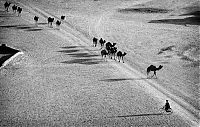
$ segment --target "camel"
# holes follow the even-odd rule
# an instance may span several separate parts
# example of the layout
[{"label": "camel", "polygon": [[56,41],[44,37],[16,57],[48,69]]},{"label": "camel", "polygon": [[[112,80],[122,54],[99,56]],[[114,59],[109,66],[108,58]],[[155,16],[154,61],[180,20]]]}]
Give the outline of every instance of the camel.
[{"label": "camel", "polygon": [[14,5],[12,7],[13,12],[16,13],[17,9],[17,7],[18,6]]},{"label": "camel", "polygon": [[39,18],[40,17],[36,16],[34,18],[36,26],[37,26],[37,23]]},{"label": "camel", "polygon": [[48,23],[49,27],[52,27],[52,24],[54,20],[54,18],[48,17],[47,21],[48,19]]},{"label": "camel", "polygon": [[120,63],[120,59],[122,59],[123,63],[124,63],[123,57],[127,54],[126,52],[122,53],[123,52],[119,51],[117,52],[117,56]]},{"label": "camel", "polygon": [[117,47],[111,47],[108,51],[108,53],[111,59],[112,59],[112,55],[115,61],[116,60],[115,57],[115,55],[117,51]]},{"label": "camel", "polygon": [[106,41],[101,38],[99,41],[100,45],[101,45],[101,49],[102,49]]},{"label": "camel", "polygon": [[98,39],[94,37],[93,40],[93,46],[96,47],[97,45],[97,43]]},{"label": "camel", "polygon": [[[56,22],[56,26],[59,27],[61,25],[61,21],[57,20]],[[59,28],[58,27],[58,29],[59,29]]]},{"label": "camel", "polygon": [[17,8],[18,16],[21,16],[22,8],[20,7]]},{"label": "camel", "polygon": [[109,50],[117,44],[115,43],[111,44],[111,42],[107,42],[106,45],[106,49]]},{"label": "camel", "polygon": [[[105,49],[101,51],[101,54],[102,58],[107,58],[106,57],[106,55],[108,55],[108,53]],[[105,60],[106,59],[104,59],[104,60]]]},{"label": "camel", "polygon": [[61,20],[62,22],[65,18],[65,16],[61,16]]},{"label": "camel", "polygon": [[8,12],[9,7],[11,3],[8,3],[7,0],[4,4],[4,6],[7,12]]},{"label": "camel", "polygon": [[157,69],[156,66],[152,65],[150,65],[147,69],[147,78],[149,78],[148,76],[151,70],[152,71],[155,73],[150,77],[151,79],[155,74],[156,79],[157,78],[156,73],[156,71],[160,70],[163,66],[161,64]]}]

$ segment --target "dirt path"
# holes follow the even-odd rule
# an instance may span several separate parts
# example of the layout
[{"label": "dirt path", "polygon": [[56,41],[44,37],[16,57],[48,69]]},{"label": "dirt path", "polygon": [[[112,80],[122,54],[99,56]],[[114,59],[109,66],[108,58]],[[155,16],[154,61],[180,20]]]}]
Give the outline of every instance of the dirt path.
[{"label": "dirt path", "polygon": [[[20,125],[19,121],[26,125],[30,123],[34,125],[38,123],[46,125],[49,121],[49,125],[60,125],[62,124],[74,126],[85,125],[102,125],[131,126],[129,125],[156,126],[164,125],[166,126],[177,125],[188,126],[182,120],[179,115],[195,125],[196,119],[186,111],[173,100],[169,99],[174,110],[174,115],[162,115],[153,111],[159,112],[159,108],[164,104],[158,104],[168,97],[156,89],[151,87],[150,83],[158,86],[155,82],[144,79],[146,76],[133,69],[133,68],[126,64],[117,63],[113,61],[103,62],[99,54],[99,50],[89,46],[90,42],[83,35],[63,24],[59,31],[54,28],[49,28],[44,25],[39,25],[40,30],[35,32],[34,30],[32,18],[35,14],[40,15],[42,23],[46,22],[46,17],[51,15],[37,8],[21,4],[24,8],[24,14],[17,20],[13,18],[7,19],[13,23],[23,23],[32,27],[31,29],[13,30],[8,29],[9,33],[14,33],[19,36],[18,40],[23,41],[13,45],[20,47],[26,54],[20,58],[15,60],[11,64],[1,71],[1,77],[3,88],[11,92],[3,93],[6,101],[2,101],[3,105],[8,108],[3,108],[2,112],[7,115],[2,114],[3,124],[8,124],[12,125],[17,123]],[[139,114],[145,118],[132,117],[127,119],[123,119],[117,118],[111,119],[108,117],[124,116],[124,118],[130,114]],[[15,37],[10,37],[10,43],[11,43]],[[121,78],[120,84],[115,82]],[[9,122],[10,117],[14,120]],[[156,93],[153,97],[151,93]],[[124,79],[133,79],[131,80],[122,80]],[[34,42],[30,41],[31,37]],[[145,93],[142,89],[146,89]],[[30,40],[27,45],[27,40]],[[6,105],[7,102],[10,106]],[[5,23],[4,25],[10,25]],[[32,121],[33,119],[37,122]]]}]

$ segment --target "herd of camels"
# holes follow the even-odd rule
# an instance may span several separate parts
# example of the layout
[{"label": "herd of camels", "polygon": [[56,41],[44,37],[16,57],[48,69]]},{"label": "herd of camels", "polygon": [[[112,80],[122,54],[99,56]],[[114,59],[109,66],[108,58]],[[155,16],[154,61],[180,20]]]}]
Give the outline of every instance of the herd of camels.
[{"label": "herd of camels", "polygon": [[[106,59],[106,56],[109,56],[109,58],[116,60],[116,57],[120,63],[120,59],[124,64],[124,56],[128,55],[127,54],[126,52],[118,51],[117,50],[116,43],[107,42],[101,38],[98,41],[98,39],[94,37],[93,40],[93,46],[96,47],[98,42],[99,42],[102,50],[101,49],[101,54],[102,58]],[[164,66],[160,65],[157,69],[157,67],[153,65],[151,65],[147,68],[146,72],[147,70],[147,78],[152,78],[154,75],[157,79],[156,72],[156,71],[160,70]],[[20,16],[22,11],[22,8],[15,5],[14,6],[13,4],[12,9],[15,14],[17,10],[18,13],[18,16]],[[49,16],[47,20],[48,22],[48,26],[51,27],[52,27],[52,23],[54,22],[54,18],[50,17]],[[65,18],[65,16],[61,16],[61,20],[59,21],[58,19],[56,22],[56,26],[59,27],[61,23]],[[5,10],[8,11],[11,4],[6,1],[4,4]],[[39,19],[39,17],[37,16],[35,16],[34,19],[36,26],[37,24],[37,23]],[[149,77],[149,73],[152,71],[154,72],[153,75]],[[105,43],[105,47],[103,50],[104,45]]]},{"label": "herd of camels", "polygon": [[[102,58],[104,58],[105,60],[106,56],[107,56],[112,59],[112,57],[115,61],[117,56],[119,63],[121,59],[124,64],[124,58],[123,60],[124,56],[128,53],[124,52],[122,54],[122,51],[117,51],[116,43],[107,42],[101,38],[100,38],[98,42],[98,39],[94,37],[93,40],[93,46],[96,47],[99,41],[102,51],[101,49],[101,54]],[[153,66],[155,65],[149,65],[151,66],[147,67],[146,73],[147,71],[147,78],[151,78],[155,76],[157,79],[156,72],[157,71],[163,68],[163,67],[161,64],[159,67]],[[149,74],[152,70],[154,72],[152,76],[149,76]],[[105,47],[103,50],[104,45],[105,43]]]}]

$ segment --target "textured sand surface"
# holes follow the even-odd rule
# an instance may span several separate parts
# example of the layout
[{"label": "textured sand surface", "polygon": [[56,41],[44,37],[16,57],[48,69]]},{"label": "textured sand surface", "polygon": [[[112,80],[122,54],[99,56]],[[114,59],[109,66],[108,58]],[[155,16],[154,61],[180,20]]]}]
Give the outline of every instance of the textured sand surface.
[{"label": "textured sand surface", "polygon": [[[53,28],[49,28],[46,23],[46,17],[54,15],[58,17],[63,14],[66,8],[55,11],[57,5],[63,6],[63,4],[50,5],[52,1],[44,8],[45,2],[40,3],[27,1],[21,1],[23,6],[23,12],[21,17],[17,17],[11,12],[3,12],[3,6],[4,1],[1,1],[1,12],[4,16],[0,17],[1,32],[1,41],[22,50],[24,54],[18,57],[0,71],[1,111],[0,115],[1,125],[12,126],[153,126],[151,127],[160,126],[193,126],[196,119],[186,110],[197,111],[189,106],[187,110],[179,104],[180,100],[173,99],[171,93],[167,96],[150,85],[159,85],[167,91],[170,89],[172,93],[176,93],[183,100],[190,103],[195,107],[197,102],[197,78],[197,66],[185,69],[184,65],[193,64],[188,62],[184,63],[178,56],[174,55],[177,52],[168,52],[172,57],[166,58],[162,53],[159,57],[155,54],[163,47],[174,45],[177,39],[184,40],[180,37],[194,36],[196,39],[196,27],[192,26],[188,27],[167,25],[152,25],[145,22],[132,22],[132,15],[130,22],[124,20],[122,14],[118,13],[113,13],[112,9],[119,5],[120,1],[112,2],[106,4],[100,1],[99,11],[95,9],[97,3],[88,1],[82,2],[75,1],[67,3],[70,8],[65,15],[69,14],[65,23],[61,26],[59,31],[53,24]],[[101,59],[99,47],[93,48],[91,38],[93,36],[102,36],[107,40],[117,43],[118,49],[128,52],[126,59],[124,64],[111,60],[105,61]],[[154,64],[158,65],[170,61],[170,65],[166,63],[164,69],[158,72],[158,79],[146,80],[145,69],[149,64]],[[174,113],[170,115],[162,114],[160,108],[165,104],[165,98],[170,100]],[[34,15],[40,15],[39,26],[35,27],[33,19]],[[109,17],[102,16],[101,8],[109,11]],[[170,43],[166,44],[168,37],[172,37]],[[88,3],[93,4],[88,9]],[[76,25],[70,29],[69,25]],[[190,102],[190,98],[195,98]],[[178,90],[183,93],[177,93]],[[162,39],[163,43],[159,44]],[[157,48],[149,48],[153,46]],[[130,43],[134,40],[135,43]],[[187,96],[188,100],[184,98]],[[161,38],[161,32],[163,39]]]}]

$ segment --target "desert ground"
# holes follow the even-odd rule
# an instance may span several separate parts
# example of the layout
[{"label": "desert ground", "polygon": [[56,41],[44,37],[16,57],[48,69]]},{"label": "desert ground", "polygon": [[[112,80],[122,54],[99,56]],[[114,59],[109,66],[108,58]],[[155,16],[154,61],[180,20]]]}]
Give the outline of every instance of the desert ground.
[{"label": "desert ground", "polygon": [[[198,0],[94,0],[7,0],[12,3],[23,8],[21,16],[17,16],[10,7],[9,12],[6,12],[3,5],[6,1],[0,0],[0,44],[4,43],[23,52],[23,54],[19,55],[3,68],[0,71],[0,110],[0,126],[7,126],[103,126],[120,126],[125,127],[137,126],[168,127],[175,126],[179,127],[198,126],[199,114],[199,29],[200,22],[199,13],[199,4]],[[101,58],[99,43],[96,48],[92,46],[92,37],[102,38],[108,41],[116,43],[117,49],[127,53],[124,59],[125,63],[109,59],[105,60]],[[163,68],[157,72],[157,79],[147,79],[146,74],[146,68],[152,64],[158,66],[163,64]],[[59,19],[61,15],[67,16],[58,29],[54,21],[52,29],[47,25],[47,19],[50,16]],[[169,101],[173,110],[172,114],[163,113],[160,109],[165,103],[165,99]],[[36,26],[33,17],[39,16],[38,26]]]}]

